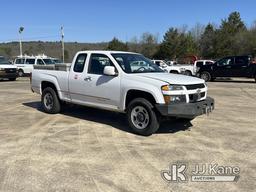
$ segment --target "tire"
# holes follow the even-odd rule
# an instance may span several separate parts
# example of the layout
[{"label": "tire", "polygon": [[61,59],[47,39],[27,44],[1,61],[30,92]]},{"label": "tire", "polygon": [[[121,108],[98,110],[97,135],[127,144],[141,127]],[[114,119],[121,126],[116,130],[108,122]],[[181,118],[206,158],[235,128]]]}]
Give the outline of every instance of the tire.
[{"label": "tire", "polygon": [[143,98],[139,98],[132,100],[129,104],[127,110],[127,117],[129,125],[133,131],[137,134],[145,136],[153,135],[151,134],[155,133],[158,129],[160,124],[156,113],[154,109],[154,106],[147,100]]},{"label": "tire", "polygon": [[191,71],[186,70],[184,73],[184,75],[191,76],[192,76],[192,75]]},{"label": "tire", "polygon": [[179,72],[174,70],[172,71],[170,71],[170,73],[177,74],[179,74]]},{"label": "tire", "polygon": [[52,114],[56,114],[60,112],[61,110],[60,100],[59,99],[56,92],[53,88],[49,87],[48,87],[44,89],[42,94],[41,101],[43,108],[46,113]]},{"label": "tire", "polygon": [[16,81],[16,78],[9,78],[10,81]]},{"label": "tire", "polygon": [[205,72],[203,72],[200,74],[200,78],[205,80],[205,82],[210,81],[211,80],[211,76],[209,72],[203,71]]},{"label": "tire", "polygon": [[24,76],[24,71],[21,69],[19,69],[18,72],[18,76],[20,77]]}]

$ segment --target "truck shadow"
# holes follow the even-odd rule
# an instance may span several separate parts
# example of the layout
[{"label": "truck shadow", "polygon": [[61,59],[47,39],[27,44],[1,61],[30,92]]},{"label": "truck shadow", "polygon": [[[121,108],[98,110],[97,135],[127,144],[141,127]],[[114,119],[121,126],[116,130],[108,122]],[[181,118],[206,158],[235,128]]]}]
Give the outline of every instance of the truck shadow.
[{"label": "truck shadow", "polygon": [[[108,125],[115,128],[126,132],[133,133],[131,129],[129,128],[128,123],[126,119],[126,115],[115,112],[108,111],[104,110],[81,106],[71,104],[67,104],[64,108],[61,113],[63,115],[80,119]],[[162,122],[160,127],[156,133],[154,134],[176,133],[176,132],[189,130],[189,128],[193,126],[190,122],[186,122],[179,120],[167,120],[169,121],[164,121]],[[22,104],[25,105],[23,106],[30,107],[36,109],[41,112],[44,112],[41,105],[41,102],[27,102]]]}]

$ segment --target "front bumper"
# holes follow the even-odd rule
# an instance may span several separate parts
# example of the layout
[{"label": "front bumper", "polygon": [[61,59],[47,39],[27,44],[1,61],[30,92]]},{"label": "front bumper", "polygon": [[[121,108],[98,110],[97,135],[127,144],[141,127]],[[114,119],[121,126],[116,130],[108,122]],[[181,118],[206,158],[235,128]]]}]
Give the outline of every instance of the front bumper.
[{"label": "front bumper", "polygon": [[208,114],[210,112],[214,109],[214,99],[209,97],[208,96],[205,100],[193,103],[183,103],[163,104],[156,104],[156,109],[162,114],[160,115],[166,116],[182,118],[193,118],[200,115],[204,114]]},{"label": "front bumper", "polygon": [[4,71],[0,71],[0,78],[16,78],[17,77],[17,73],[16,72],[12,73],[8,73]]}]

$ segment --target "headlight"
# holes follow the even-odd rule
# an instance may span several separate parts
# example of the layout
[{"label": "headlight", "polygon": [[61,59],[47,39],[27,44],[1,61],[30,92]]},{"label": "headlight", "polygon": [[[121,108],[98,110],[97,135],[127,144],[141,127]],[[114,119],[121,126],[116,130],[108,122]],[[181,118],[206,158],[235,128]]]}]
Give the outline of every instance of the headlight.
[{"label": "headlight", "polygon": [[164,99],[166,104],[173,103],[185,103],[186,101],[186,96],[184,95],[164,95]]},{"label": "headlight", "polygon": [[166,86],[162,86],[162,91],[175,91],[184,90],[183,87],[184,86],[178,85],[164,85]]}]

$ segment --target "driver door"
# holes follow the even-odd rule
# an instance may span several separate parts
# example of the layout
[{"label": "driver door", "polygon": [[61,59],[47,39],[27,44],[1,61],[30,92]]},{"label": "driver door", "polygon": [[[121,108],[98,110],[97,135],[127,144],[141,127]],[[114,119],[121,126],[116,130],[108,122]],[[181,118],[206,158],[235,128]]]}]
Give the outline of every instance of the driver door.
[{"label": "driver door", "polygon": [[214,66],[214,76],[217,77],[232,77],[233,73],[232,69],[234,62],[234,58],[232,57],[227,57],[225,58],[224,58],[216,62],[216,64]]}]

